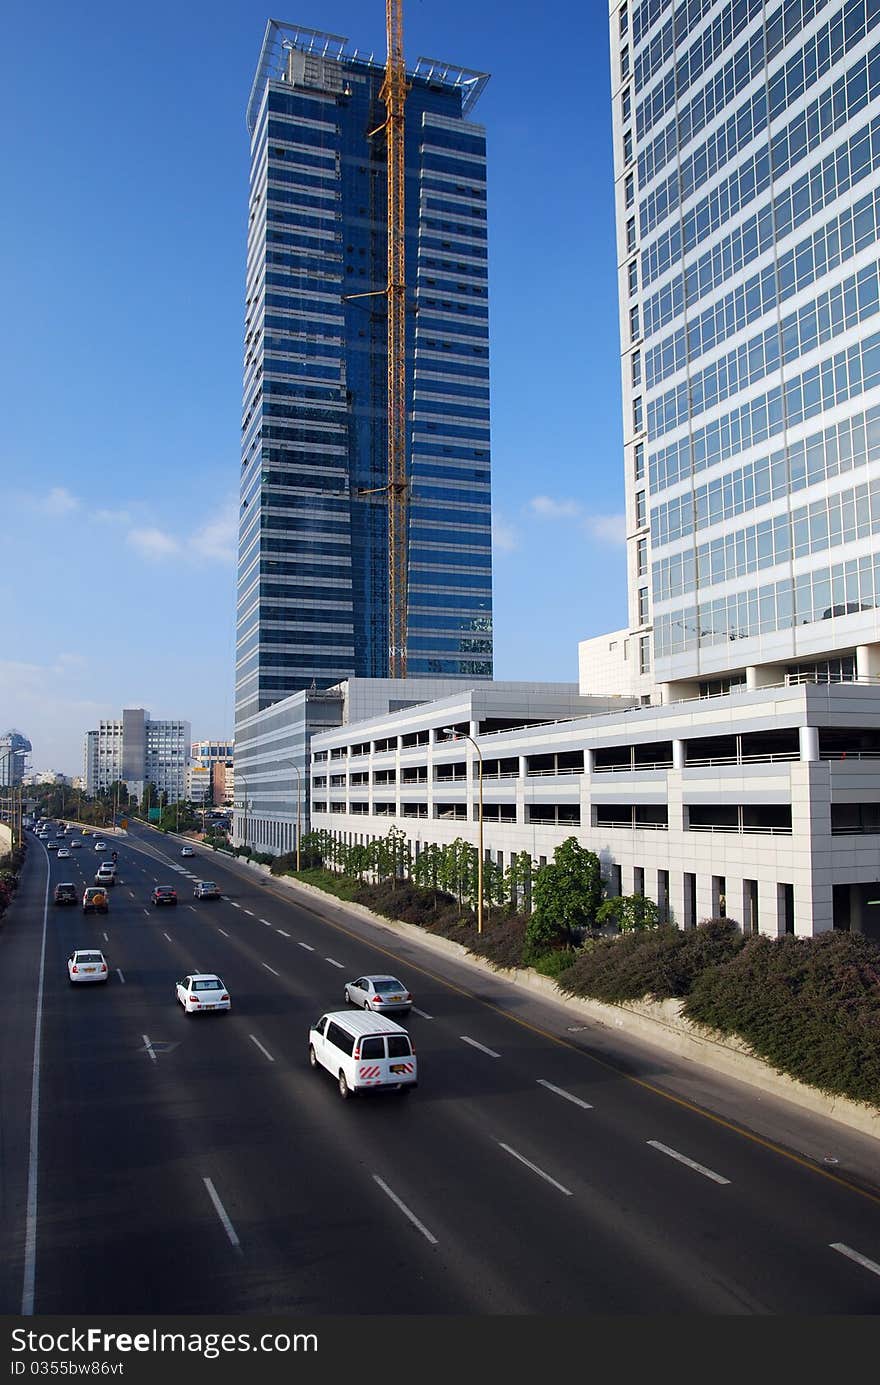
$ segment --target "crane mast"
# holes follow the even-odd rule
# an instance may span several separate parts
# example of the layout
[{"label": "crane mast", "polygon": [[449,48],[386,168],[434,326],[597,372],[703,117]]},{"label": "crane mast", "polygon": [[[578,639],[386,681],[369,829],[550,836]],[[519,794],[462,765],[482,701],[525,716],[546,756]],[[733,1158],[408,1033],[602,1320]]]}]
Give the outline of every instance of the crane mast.
[{"label": "crane mast", "polygon": [[405,203],[404,108],[407,90],[402,31],[402,0],[386,0],[387,60],[384,80],[379,94],[386,111],[387,203],[387,367],[389,627],[389,677],[407,677],[408,575],[408,518],[409,486],[407,476],[405,262]]}]

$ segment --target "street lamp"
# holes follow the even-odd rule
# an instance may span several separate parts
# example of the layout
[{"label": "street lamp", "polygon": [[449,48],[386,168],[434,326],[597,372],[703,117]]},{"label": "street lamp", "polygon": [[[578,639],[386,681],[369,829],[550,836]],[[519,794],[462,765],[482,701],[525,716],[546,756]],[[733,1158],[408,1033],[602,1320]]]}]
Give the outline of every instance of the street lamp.
[{"label": "street lamp", "polygon": [[478,825],[478,871],[477,890],[478,894],[477,907],[477,933],[482,934],[483,912],[483,756],[475,739],[466,733],[459,732],[454,727],[445,727],[441,730],[455,740],[462,738],[467,739],[473,746],[477,753],[479,769]]},{"label": "street lamp", "polygon": [[298,874],[301,868],[300,861],[301,819],[302,791],[302,782],[300,769],[295,763],[291,763],[291,766],[294,770],[297,776],[297,817],[296,840],[296,870]]}]

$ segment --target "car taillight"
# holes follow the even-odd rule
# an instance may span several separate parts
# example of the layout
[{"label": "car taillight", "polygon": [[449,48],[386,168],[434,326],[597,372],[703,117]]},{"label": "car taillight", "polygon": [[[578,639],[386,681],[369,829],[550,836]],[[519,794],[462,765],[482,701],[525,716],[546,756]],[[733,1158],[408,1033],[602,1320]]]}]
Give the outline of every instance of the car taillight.
[{"label": "car taillight", "polygon": [[198,1004],[200,999],[196,996],[192,995],[191,994],[190,999],[193,1003]]},{"label": "car taillight", "polygon": [[410,993],[406,992],[405,994],[404,992],[404,999],[410,1002],[412,998]]},{"label": "car taillight", "polygon": [[72,972],[74,973],[78,973],[78,967],[75,963],[72,968]]},{"label": "car taillight", "polygon": [[229,995],[225,992],[221,997],[221,1001],[229,1001]]},{"label": "car taillight", "polygon": [[101,969],[102,973],[107,971],[107,967],[106,963],[101,965]]}]

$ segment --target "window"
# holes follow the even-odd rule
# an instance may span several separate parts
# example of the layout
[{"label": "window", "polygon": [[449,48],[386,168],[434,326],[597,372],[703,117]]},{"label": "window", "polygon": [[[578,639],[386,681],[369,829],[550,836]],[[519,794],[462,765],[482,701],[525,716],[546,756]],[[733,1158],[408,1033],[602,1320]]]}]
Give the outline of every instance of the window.
[{"label": "window", "polygon": [[639,328],[639,308],[637,304],[630,308],[630,332],[631,340],[636,341],[639,337],[640,333]]},{"label": "window", "polygon": [[385,1059],[385,1040],[381,1037],[377,1036],[363,1039],[361,1045],[361,1059]]},{"label": "window", "polygon": [[638,491],[635,497],[635,519],[637,528],[641,528],[645,526],[646,522],[646,495],[645,491]]},{"label": "window", "polygon": [[391,1034],[387,1036],[388,1054],[389,1058],[409,1057],[412,1052],[408,1036]]},{"label": "window", "polygon": [[641,353],[637,350],[633,352],[631,359],[631,365],[632,387],[638,387],[641,383]]},{"label": "window", "polygon": [[630,217],[626,224],[626,245],[627,253],[634,252],[636,244],[636,225],[634,217]]},{"label": "window", "polygon": [[632,105],[631,88],[625,88],[622,94],[621,109],[622,120],[624,124],[628,124],[631,119],[632,111]]},{"label": "window", "polygon": [[628,8],[627,4],[624,4],[619,11],[619,31],[621,36],[625,35],[628,29]]},{"label": "window", "polygon": [[624,187],[625,203],[627,208],[631,207],[634,202],[634,174],[631,172],[626,175]]},{"label": "window", "polygon": [[628,290],[631,297],[637,293],[638,289],[638,278],[637,261],[634,259],[627,265]]},{"label": "window", "polygon": [[628,45],[624,45],[621,49],[620,60],[620,68],[621,80],[625,80],[629,76],[630,68],[630,55]]},{"label": "window", "polygon": [[636,547],[636,568],[637,576],[644,576],[647,572],[647,539],[643,537],[637,540]]},{"label": "window", "polygon": [[643,419],[643,406],[641,396],[636,396],[633,400],[633,427],[635,432],[641,432],[644,426]]},{"label": "window", "polygon": [[631,129],[626,129],[623,134],[623,155],[625,166],[631,164],[633,159],[633,141]]},{"label": "window", "polygon": [[634,472],[635,480],[643,480],[645,473],[645,451],[643,442],[635,443],[634,454]]},{"label": "window", "polygon": [[[641,626],[647,624],[649,619],[648,594],[647,587],[638,588],[638,624]],[[647,670],[643,668],[639,672],[646,672]]]},{"label": "window", "polygon": [[646,635],[639,638],[639,670],[640,674],[646,674],[650,672],[650,637]]}]

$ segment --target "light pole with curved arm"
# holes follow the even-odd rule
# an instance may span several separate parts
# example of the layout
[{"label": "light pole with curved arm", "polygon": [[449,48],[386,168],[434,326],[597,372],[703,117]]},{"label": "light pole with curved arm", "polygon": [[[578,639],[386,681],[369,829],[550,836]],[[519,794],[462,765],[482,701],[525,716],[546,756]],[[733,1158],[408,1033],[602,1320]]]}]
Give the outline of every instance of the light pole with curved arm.
[{"label": "light pole with curved arm", "polygon": [[478,781],[479,788],[478,805],[478,826],[477,917],[477,933],[482,934],[483,912],[483,757],[476,740],[468,734],[460,732],[452,727],[443,727],[443,733],[448,735],[454,740],[462,738],[468,740],[473,746],[477,753],[479,774]]},{"label": "light pole with curved arm", "polygon": [[300,861],[301,819],[302,791],[302,785],[301,772],[299,768],[295,763],[291,762],[291,766],[297,775],[297,816],[296,839],[296,870],[298,874],[301,868]]}]

